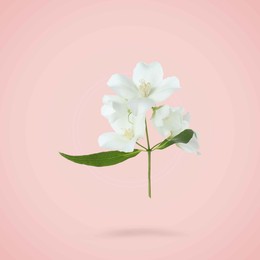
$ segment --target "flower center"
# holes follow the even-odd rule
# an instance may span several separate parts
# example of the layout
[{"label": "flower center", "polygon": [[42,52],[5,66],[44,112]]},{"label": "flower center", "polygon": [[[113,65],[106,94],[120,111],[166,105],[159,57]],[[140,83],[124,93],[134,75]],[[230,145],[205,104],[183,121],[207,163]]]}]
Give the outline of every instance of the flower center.
[{"label": "flower center", "polygon": [[151,91],[151,84],[149,82],[145,82],[143,79],[141,82],[140,80],[139,91],[142,97],[148,97]]},{"label": "flower center", "polygon": [[134,133],[132,129],[126,129],[123,135],[125,137],[130,140],[134,137]]}]

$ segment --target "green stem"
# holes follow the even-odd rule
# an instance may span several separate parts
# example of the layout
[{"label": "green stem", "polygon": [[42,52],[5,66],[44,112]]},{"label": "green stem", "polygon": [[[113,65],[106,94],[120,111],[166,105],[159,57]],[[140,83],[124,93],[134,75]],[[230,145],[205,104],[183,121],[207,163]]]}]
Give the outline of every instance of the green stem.
[{"label": "green stem", "polygon": [[148,195],[151,199],[151,151],[148,151]]},{"label": "green stem", "polygon": [[148,149],[147,147],[148,159],[148,195],[151,199],[151,153],[152,151],[150,147],[149,136],[147,124],[147,122],[145,119],[145,127],[146,135],[147,145]]},{"label": "green stem", "polygon": [[148,150],[150,150],[150,146],[149,137],[147,123],[146,118],[145,120],[145,126],[146,136],[147,142]]},{"label": "green stem", "polygon": [[137,142],[135,143],[138,145],[144,149],[145,149],[145,151],[148,149],[139,143]]}]

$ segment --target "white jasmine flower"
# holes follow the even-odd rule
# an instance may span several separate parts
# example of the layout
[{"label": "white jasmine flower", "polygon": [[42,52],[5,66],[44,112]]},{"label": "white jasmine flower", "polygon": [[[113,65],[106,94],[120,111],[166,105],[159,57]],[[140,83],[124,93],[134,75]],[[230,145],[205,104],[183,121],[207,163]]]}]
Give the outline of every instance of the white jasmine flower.
[{"label": "white jasmine flower", "polygon": [[144,127],[144,118],[143,116],[133,117],[133,122],[129,122],[125,124],[121,124],[120,128],[119,125],[114,125],[114,128],[115,132],[111,132],[105,133],[100,135],[98,141],[100,146],[104,148],[107,148],[111,150],[116,150],[124,152],[132,152],[134,149],[135,145],[139,138],[143,137]]},{"label": "white jasmine flower", "polygon": [[163,70],[161,64],[157,62],[153,62],[149,64],[139,62],[134,69],[132,79],[130,79],[124,75],[116,74],[112,75],[107,84],[120,96],[124,98],[129,101],[129,104],[135,114],[137,113],[137,106],[140,110],[141,106],[143,110],[147,110],[153,106],[158,102],[164,101],[166,99],[176,90],[180,87],[179,80],[175,77],[170,77],[163,79]]},{"label": "white jasmine flower", "polygon": [[[189,123],[190,119],[189,114],[184,112],[183,108],[178,107],[176,108],[168,106],[163,106],[158,108],[154,108],[154,112],[152,118],[153,125],[155,126],[159,133],[165,137],[173,137],[177,135],[183,131],[189,128]],[[199,146],[198,141],[196,135],[193,135],[193,136],[190,141],[186,144],[185,143],[181,143],[177,144],[177,146],[188,152],[193,152],[198,153]]]},{"label": "white jasmine flower", "polygon": [[113,150],[117,150],[125,152],[130,152],[134,150],[134,146],[138,139],[144,136],[145,130],[145,113],[139,113],[135,116],[128,105],[128,102],[124,99],[120,97],[116,96],[104,96],[103,101],[104,105],[102,107],[101,111],[102,115],[106,117],[110,123],[112,128],[116,132],[112,132],[101,134],[98,140],[100,146],[106,148]]}]

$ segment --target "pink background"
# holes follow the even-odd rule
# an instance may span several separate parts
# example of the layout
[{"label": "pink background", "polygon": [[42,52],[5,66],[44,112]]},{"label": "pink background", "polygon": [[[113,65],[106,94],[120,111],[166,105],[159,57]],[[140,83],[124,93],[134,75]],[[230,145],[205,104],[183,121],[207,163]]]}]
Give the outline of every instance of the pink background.
[{"label": "pink background", "polygon": [[[260,53],[259,22],[260,5],[258,1],[148,1],[144,0],[120,1],[2,1],[0,5],[0,181],[0,258],[5,260],[14,259],[106,259],[121,260],[136,259],[225,260],[260,259],[260,242],[259,107],[259,81]],[[137,61],[158,61],[163,65],[166,76],[177,75],[183,88],[165,103],[175,106],[180,105],[190,112],[192,117],[191,127],[199,132],[202,156],[186,153],[174,147],[153,154],[152,199],[147,197],[147,165],[145,154],[113,167],[95,168],[74,164],[59,156],[58,151],[73,154],[84,154],[101,151],[97,143],[98,135],[111,129],[100,113],[102,95],[112,93],[106,85],[110,75],[117,72],[130,75]],[[151,132],[152,144],[159,138],[155,132]]]}]

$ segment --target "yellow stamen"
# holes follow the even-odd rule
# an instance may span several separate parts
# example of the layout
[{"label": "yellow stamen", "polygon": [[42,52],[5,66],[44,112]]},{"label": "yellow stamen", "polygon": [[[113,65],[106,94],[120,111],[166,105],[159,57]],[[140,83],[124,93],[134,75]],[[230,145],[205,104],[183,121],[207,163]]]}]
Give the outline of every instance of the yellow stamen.
[{"label": "yellow stamen", "polygon": [[141,84],[139,86],[139,91],[142,97],[148,97],[151,91],[151,84],[148,82],[146,82],[144,80],[140,81]]},{"label": "yellow stamen", "polygon": [[130,140],[134,137],[134,133],[132,129],[126,129],[123,136]]}]

